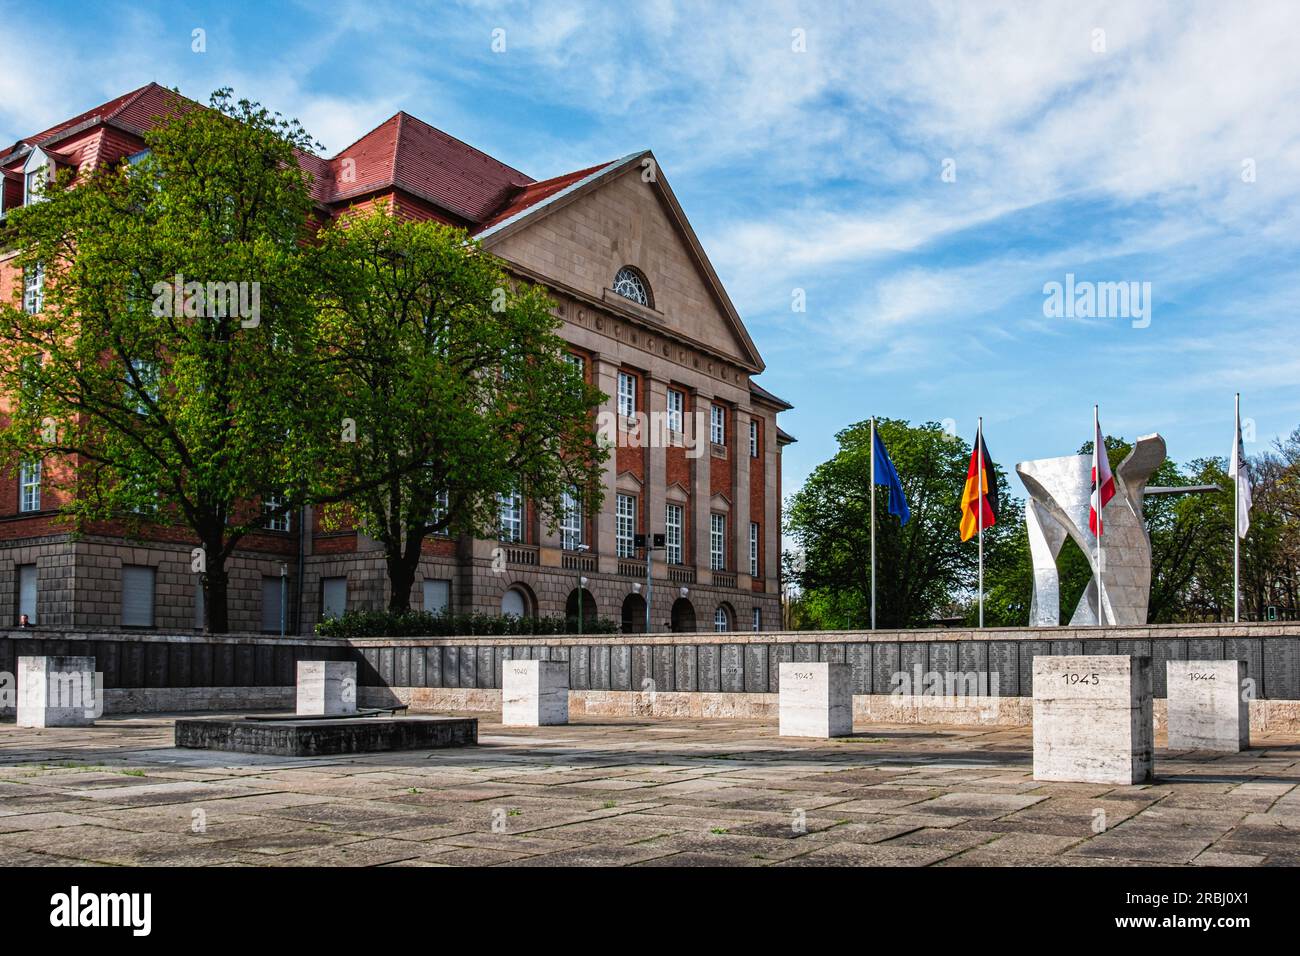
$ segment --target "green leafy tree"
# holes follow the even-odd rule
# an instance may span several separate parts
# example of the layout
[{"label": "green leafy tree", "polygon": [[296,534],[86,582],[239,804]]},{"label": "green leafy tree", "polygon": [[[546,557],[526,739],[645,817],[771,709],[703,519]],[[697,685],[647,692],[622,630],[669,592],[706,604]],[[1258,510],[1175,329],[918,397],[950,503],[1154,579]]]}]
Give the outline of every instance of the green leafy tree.
[{"label": "green leafy tree", "polygon": [[207,630],[228,630],[226,563],[241,539],[307,498],[326,435],[313,407],[322,388],[303,253],[312,205],[307,179],[294,155],[312,144],[300,126],[223,90],[213,94],[209,110],[177,99],[175,112],[145,136],[150,151],[136,162],[102,166],[74,183],[66,173],[46,190],[44,200],[12,212],[7,241],[18,248],[18,267],[45,275],[43,307],[34,315],[19,301],[0,305],[0,389],[14,397],[0,442],[11,462],[44,459],[47,480],[60,490],[63,515],[77,530],[98,519],[119,519],[134,527],[153,522],[186,526],[201,546],[194,565],[203,571]]},{"label": "green leafy tree", "polygon": [[407,610],[424,540],[437,533],[498,537],[502,495],[519,494],[554,528],[569,493],[589,515],[600,507],[602,466],[608,452],[597,445],[593,413],[604,397],[567,358],[551,302],[540,287],[517,283],[463,231],[430,221],[407,221],[380,206],[371,212],[348,216],[321,233],[318,254],[320,336],[330,362],[332,414],[349,435],[328,471],[347,507],[330,508],[325,519],[334,527],[350,520],[383,546],[390,585],[390,610]]},{"label": "green leafy tree", "polygon": [[[936,423],[915,427],[899,420],[881,419],[876,422],[907,495],[912,518],[904,527],[888,512],[887,495],[882,485],[876,494],[878,628],[918,627],[967,600],[974,587],[977,563],[977,542],[959,540],[960,503],[971,452],[970,446],[949,435]],[[802,551],[802,568],[794,570],[793,579],[801,591],[801,615],[817,627],[863,627],[870,623],[870,422],[860,422],[838,433],[839,453],[816,468],[801,490],[792,497],[787,510],[787,529]],[[1001,520],[985,534],[986,561],[998,561],[1006,542],[1014,537],[1014,517]],[[998,467],[997,478],[1001,502],[1015,514],[1004,471]]]}]

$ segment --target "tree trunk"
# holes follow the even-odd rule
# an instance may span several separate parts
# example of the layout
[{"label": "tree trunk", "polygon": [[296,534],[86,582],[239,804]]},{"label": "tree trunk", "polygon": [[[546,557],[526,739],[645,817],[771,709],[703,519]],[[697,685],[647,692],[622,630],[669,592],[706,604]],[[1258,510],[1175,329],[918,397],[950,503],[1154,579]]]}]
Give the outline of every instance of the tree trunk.
[{"label": "tree trunk", "polygon": [[[214,563],[208,566],[204,578],[204,603],[205,633],[222,634],[229,632],[228,611],[228,577],[224,567],[224,562],[220,557],[220,546],[207,548],[207,560]],[[219,556],[214,559],[213,554]]]},{"label": "tree trunk", "polygon": [[414,555],[390,552],[386,557],[387,568],[390,586],[390,598],[388,609],[392,612],[402,612],[409,611],[411,606],[411,593],[420,552],[416,548]]}]

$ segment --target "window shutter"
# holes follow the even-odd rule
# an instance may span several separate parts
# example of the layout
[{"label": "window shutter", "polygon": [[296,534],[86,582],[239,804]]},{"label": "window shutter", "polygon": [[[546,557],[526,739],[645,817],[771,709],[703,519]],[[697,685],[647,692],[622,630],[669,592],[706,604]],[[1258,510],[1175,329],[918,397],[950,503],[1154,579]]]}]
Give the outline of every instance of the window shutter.
[{"label": "window shutter", "polygon": [[[347,602],[347,577],[331,577],[323,579],[322,619],[336,618],[342,616],[346,610]],[[278,610],[277,612],[276,627],[278,631]]]},{"label": "window shutter", "polygon": [[429,613],[438,614],[446,612],[449,607],[450,599],[450,580],[424,579],[423,584],[423,592],[424,610]]},{"label": "window shutter", "polygon": [[38,621],[36,610],[37,606],[37,566],[33,564],[19,566],[19,615],[26,614],[31,624],[35,625]]},{"label": "window shutter", "polygon": [[155,571],[152,567],[136,566],[122,566],[122,625],[129,627],[152,627],[154,622]]}]

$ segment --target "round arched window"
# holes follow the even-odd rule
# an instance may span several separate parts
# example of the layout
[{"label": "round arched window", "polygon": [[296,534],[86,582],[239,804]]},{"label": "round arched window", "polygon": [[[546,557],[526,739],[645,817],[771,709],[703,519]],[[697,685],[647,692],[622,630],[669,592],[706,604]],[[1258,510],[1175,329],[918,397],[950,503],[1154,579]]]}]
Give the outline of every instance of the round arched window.
[{"label": "round arched window", "polygon": [[653,302],[648,283],[643,274],[632,266],[625,266],[616,273],[612,290],[622,296],[649,308],[653,308]]},{"label": "round arched window", "polygon": [[511,588],[504,593],[501,604],[503,615],[511,615],[523,618],[527,613],[527,603],[524,595],[518,588]]},{"label": "round arched window", "polygon": [[720,605],[715,612],[715,631],[720,633],[732,631],[730,612],[728,608],[724,605]]}]

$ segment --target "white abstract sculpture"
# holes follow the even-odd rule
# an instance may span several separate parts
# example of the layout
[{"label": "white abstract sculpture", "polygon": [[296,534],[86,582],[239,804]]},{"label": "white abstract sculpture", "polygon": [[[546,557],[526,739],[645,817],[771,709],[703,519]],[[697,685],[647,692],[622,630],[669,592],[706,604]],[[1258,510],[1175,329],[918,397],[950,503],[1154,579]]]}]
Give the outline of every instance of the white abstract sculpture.
[{"label": "white abstract sculpture", "polygon": [[1034,583],[1029,624],[1033,626],[1057,626],[1060,622],[1060,588],[1056,561],[1067,536],[1073,538],[1088,559],[1093,575],[1070,620],[1070,625],[1104,624],[1134,626],[1147,624],[1151,574],[1151,549],[1143,515],[1143,504],[1147,481],[1166,458],[1166,444],[1159,434],[1139,437],[1128,455],[1115,470],[1116,494],[1103,508],[1103,580],[1104,606],[1099,612],[1097,589],[1097,540],[1089,529],[1092,457],[1088,455],[1067,456],[1018,463],[1016,469],[1029,494],[1025,509],[1034,573]]}]

